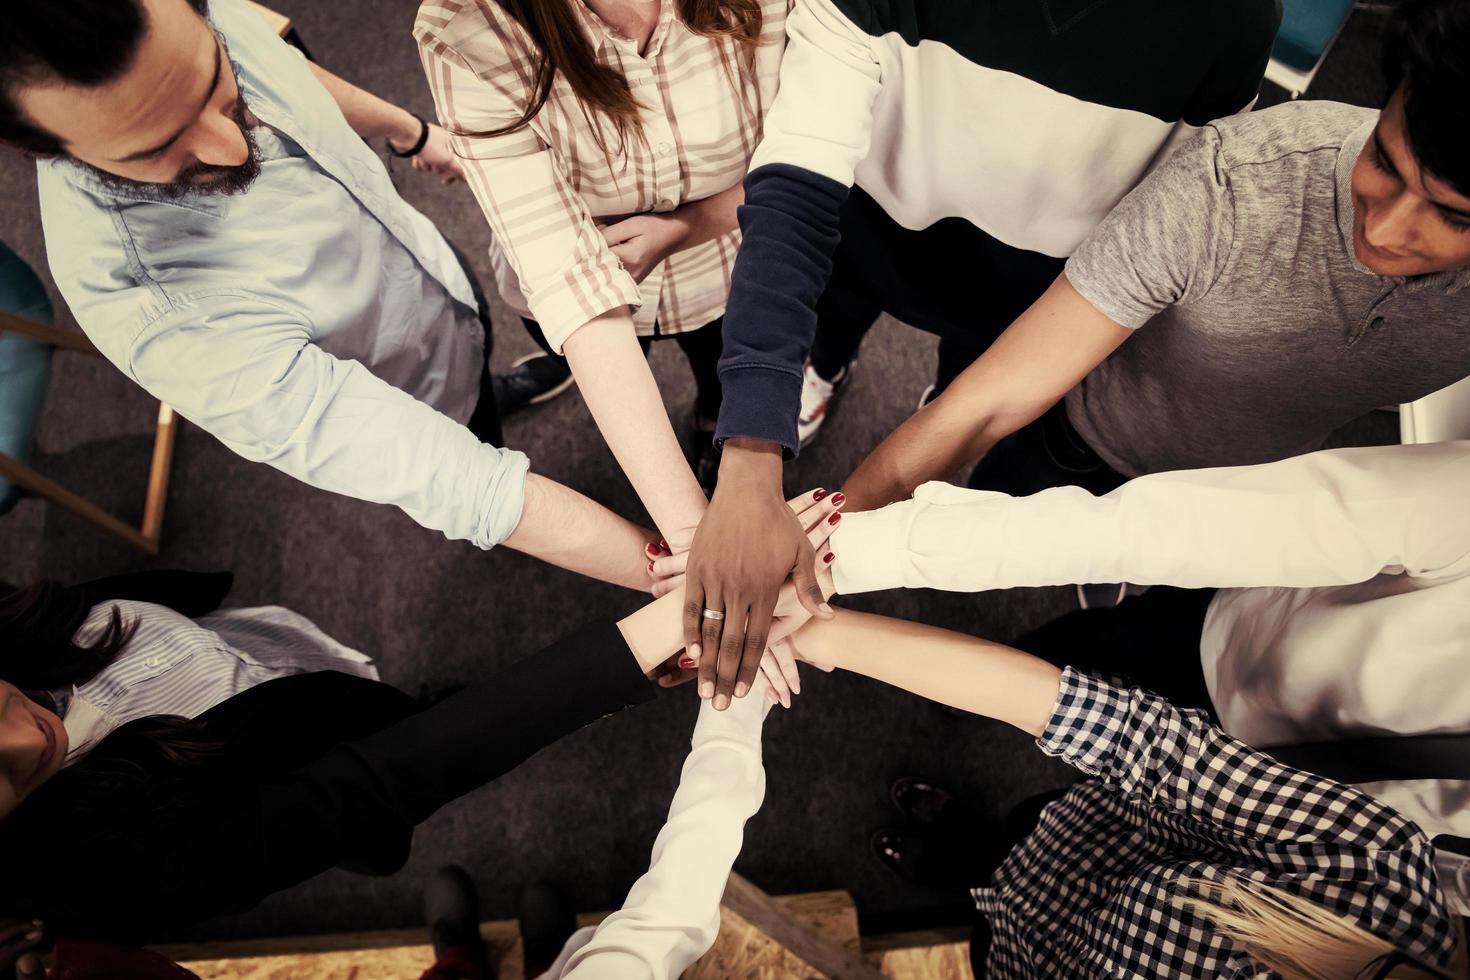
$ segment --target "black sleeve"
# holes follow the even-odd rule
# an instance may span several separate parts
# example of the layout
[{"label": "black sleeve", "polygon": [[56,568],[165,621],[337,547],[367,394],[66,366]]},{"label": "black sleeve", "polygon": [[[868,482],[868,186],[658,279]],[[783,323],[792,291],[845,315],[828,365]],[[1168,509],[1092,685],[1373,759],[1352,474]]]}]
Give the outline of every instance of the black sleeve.
[{"label": "black sleeve", "polygon": [[205,573],[174,570],[151,570],[93,580],[74,587],[85,599],[87,608],[112,600],[145,602],[168,607],[189,618],[198,618],[218,609],[233,585],[234,577],[231,572],[213,572]]},{"label": "black sleeve", "polygon": [[447,803],[497,778],[546,746],[604,716],[653,698],[656,689],[644,676],[614,623],[594,624],[428,708],[367,737],[337,745],[319,759],[283,777],[244,788],[214,802],[212,811],[192,817],[182,833],[173,834],[116,898],[128,895],[136,920],[94,924],[140,941],[214,915],[247,909],[269,895],[336,866],[377,874],[393,872],[407,859],[414,827]]},{"label": "black sleeve", "polygon": [[1282,14],[1281,0],[1244,0],[1219,6],[1220,19],[1216,35],[1219,45],[1210,68],[1184,114],[1184,122],[1197,126],[1241,112],[1258,97]]}]

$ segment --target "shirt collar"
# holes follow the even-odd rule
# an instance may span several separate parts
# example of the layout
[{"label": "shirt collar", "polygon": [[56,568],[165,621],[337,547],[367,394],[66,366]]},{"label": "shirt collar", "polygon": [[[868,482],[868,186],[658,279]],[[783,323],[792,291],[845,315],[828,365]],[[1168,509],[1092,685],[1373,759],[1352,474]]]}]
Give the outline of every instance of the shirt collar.
[{"label": "shirt collar", "polygon": [[[574,9],[580,14],[583,24],[594,36],[593,41],[605,40],[611,43],[628,47],[636,56],[637,52],[633,40],[612,27],[584,1],[574,4]],[[651,36],[647,49],[642,55],[644,59],[651,60],[657,57],[667,35],[673,19],[673,6],[671,0],[660,0],[659,19]]]},{"label": "shirt collar", "polygon": [[1376,116],[1348,136],[1340,148],[1336,165],[1336,208],[1339,228],[1345,250],[1354,269],[1366,275],[1377,275],[1357,259],[1355,247],[1355,205],[1352,189],[1352,177],[1356,162],[1376,126],[1377,120]]},{"label": "shirt collar", "polygon": [[1408,279],[1397,277],[1380,277],[1358,260],[1354,244],[1355,205],[1352,189],[1352,176],[1356,162],[1371,136],[1377,122],[1377,116],[1350,135],[1342,144],[1336,164],[1336,207],[1338,224],[1345,251],[1354,269],[1361,273],[1394,282],[1408,284],[1410,290],[1439,288],[1454,294],[1470,287],[1470,268],[1444,271]]}]

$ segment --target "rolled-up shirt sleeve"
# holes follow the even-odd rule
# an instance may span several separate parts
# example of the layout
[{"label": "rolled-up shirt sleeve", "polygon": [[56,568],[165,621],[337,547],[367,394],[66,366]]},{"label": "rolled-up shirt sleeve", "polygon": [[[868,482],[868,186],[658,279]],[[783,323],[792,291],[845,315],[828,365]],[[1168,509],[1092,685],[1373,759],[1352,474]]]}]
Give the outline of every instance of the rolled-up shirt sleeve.
[{"label": "rolled-up shirt sleeve", "polygon": [[522,453],[483,444],[461,424],[377,377],[359,362],[336,358],[314,344],[300,315],[231,291],[186,296],[144,327],[125,350],[102,350],[141,386],[248,460],[266,463],[313,486],[360,499],[398,506],[418,523],[487,549],[499,543],[514,531],[521,517],[528,460]]},{"label": "rolled-up shirt sleeve", "polygon": [[451,134],[451,143],[497,242],[515,272],[526,301],[552,347],[559,352],[568,337],[587,322],[618,307],[641,305],[640,288],[608,247],[582,197],[576,192],[562,162],[529,126],[499,135],[485,135],[518,122],[530,98],[527,74],[533,72],[522,53],[509,50],[502,34],[484,28],[459,35],[455,20],[436,30],[428,14],[422,13],[414,31],[441,122]]}]

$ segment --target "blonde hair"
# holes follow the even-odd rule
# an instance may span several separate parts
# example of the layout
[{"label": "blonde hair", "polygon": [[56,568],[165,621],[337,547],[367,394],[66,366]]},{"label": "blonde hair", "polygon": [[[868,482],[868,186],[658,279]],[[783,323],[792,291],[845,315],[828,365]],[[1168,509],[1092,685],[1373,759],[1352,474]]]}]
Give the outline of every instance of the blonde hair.
[{"label": "blonde hair", "polygon": [[[1367,974],[1388,955],[1400,950],[1389,942],[1311,900],[1281,889],[1232,874],[1221,880],[1185,879],[1179,903],[1210,920],[1211,928],[1260,965],[1290,980],[1346,980]],[[1450,965],[1440,972],[1412,963],[1397,964],[1386,976],[1399,980],[1441,980],[1444,976],[1465,977],[1467,968],[1464,938],[1457,925],[1456,949]]]}]

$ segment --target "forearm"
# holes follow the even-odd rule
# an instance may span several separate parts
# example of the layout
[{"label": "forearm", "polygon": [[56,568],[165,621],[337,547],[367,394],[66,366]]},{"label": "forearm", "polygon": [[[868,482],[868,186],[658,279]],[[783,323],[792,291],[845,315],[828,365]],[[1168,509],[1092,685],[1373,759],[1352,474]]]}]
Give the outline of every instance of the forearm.
[{"label": "forearm", "polygon": [[938,398],[906,422],[861,464],[845,487],[849,510],[868,509],[908,497],[924,482],[947,479],[957,470],[977,462],[996,442],[1042,415],[1121,344],[1132,332],[1107,318],[1075,290],[1063,274]]},{"label": "forearm", "polygon": [[847,498],[846,511],[852,513],[876,509],[894,502],[909,499],[918,487],[933,480],[950,481],[969,465],[974,465],[1015,424],[1003,422],[992,413],[958,419],[941,404],[942,397],[906,420],[865,458],[843,484],[842,491]]},{"label": "forearm", "polygon": [[421,127],[417,118],[410,112],[364,90],[331,73],[312,61],[311,69],[336,102],[352,129],[365,139],[387,138],[400,147],[411,147],[418,139]]},{"label": "forearm", "polygon": [[686,230],[680,241],[678,251],[686,250],[716,239],[738,228],[738,210],[745,200],[743,183],[738,182],[729,188],[708,197],[687,203],[676,209],[675,213],[686,226]]},{"label": "forearm", "polygon": [[1061,671],[1036,657],[1002,645],[930,626],[840,609],[831,621],[814,620],[794,636],[798,648],[806,659],[868,676],[938,702],[998,720],[1040,737],[1054,710]]},{"label": "forearm", "polygon": [[1470,471],[1470,450],[1441,443],[1435,446],[1330,450],[1263,465],[1168,472],[1137,478],[1102,498],[1075,487],[1054,488],[1022,498],[937,484],[921,487],[914,498],[876,512],[850,514],[834,535],[833,548],[841,557],[834,572],[844,593],[899,587],[966,591],[1116,581],[1188,587],[1316,587],[1355,583],[1395,567],[1424,578],[1460,575],[1470,566],[1470,519],[1466,519],[1460,489]]},{"label": "forearm", "polygon": [[708,505],[679,446],[657,386],[625,308],[596,318],[575,332],[565,343],[565,353],[583,396],[606,441],[659,530],[668,540],[697,526]]},{"label": "forearm", "polygon": [[597,579],[641,591],[647,591],[649,583],[645,568],[644,550],[649,538],[641,528],[581,494],[533,472],[526,479],[524,504],[520,521],[503,545],[565,569]]}]

